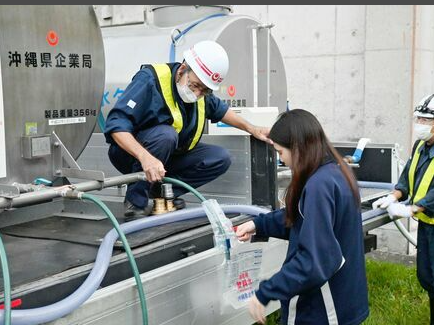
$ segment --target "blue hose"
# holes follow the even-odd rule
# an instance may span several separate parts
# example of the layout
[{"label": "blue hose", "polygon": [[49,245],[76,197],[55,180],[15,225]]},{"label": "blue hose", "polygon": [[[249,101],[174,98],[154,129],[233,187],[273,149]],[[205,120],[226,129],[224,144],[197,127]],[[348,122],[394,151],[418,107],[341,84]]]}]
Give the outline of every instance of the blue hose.
[{"label": "blue hose", "polygon": [[111,222],[113,226],[121,240],[126,254],[127,254],[133,273],[136,282],[141,308],[143,325],[148,325],[148,318],[146,302],[145,294],[140,276],[140,273],[133,254],[125,235],[120,228],[120,224],[118,222],[116,218],[106,205],[98,198],[92,194],[82,193],[82,200],[88,200],[96,204],[107,216],[107,217]]},{"label": "blue hose", "polygon": [[[67,297],[53,304],[46,306],[32,309],[12,310],[11,315],[13,325],[35,325],[52,321],[64,316],[72,312],[85,302],[98,288],[104,277],[109,266],[114,244],[118,238],[117,230],[113,229],[107,233],[98,251],[94,266],[87,278],[77,290]],[[144,218],[123,224],[120,227],[125,234],[129,234],[144,229],[175,222],[188,220],[205,217],[206,215],[202,207],[191,209],[185,209],[163,215]],[[257,215],[261,213],[268,213],[269,210],[259,207],[244,205],[224,205],[220,207],[226,213],[242,213],[252,215]],[[0,311],[0,324],[4,323],[4,311]]]},{"label": "blue hose", "polygon": [[371,140],[368,138],[361,138],[358,142],[357,146],[352,156],[346,156],[347,159],[348,157],[349,162],[354,163],[356,164],[360,162],[361,158],[362,158],[363,152],[366,146]]},{"label": "blue hose", "polygon": [[227,14],[219,13],[217,14],[213,14],[203,18],[193,23],[186,28],[173,38],[170,49],[169,60],[169,62],[175,62],[176,58],[176,52],[175,45],[176,41],[180,39],[181,37],[187,33],[193,28],[199,24],[209,19],[214,18],[225,16],[227,16]]},{"label": "blue hose", "polygon": [[[393,191],[395,188],[395,184],[382,182],[375,182],[359,181],[358,183],[359,187],[368,188],[372,188],[383,189]],[[400,220],[394,220],[393,221],[398,229],[401,233],[412,245],[417,246],[417,241],[408,231],[404,226]],[[364,221],[371,218],[378,216],[385,213],[385,209],[377,208],[377,209],[366,212],[362,214],[362,220]]]},{"label": "blue hose", "polygon": [[376,182],[362,181],[358,181],[358,186],[364,188],[372,188],[390,190],[394,190],[395,186],[395,184],[383,182]]}]

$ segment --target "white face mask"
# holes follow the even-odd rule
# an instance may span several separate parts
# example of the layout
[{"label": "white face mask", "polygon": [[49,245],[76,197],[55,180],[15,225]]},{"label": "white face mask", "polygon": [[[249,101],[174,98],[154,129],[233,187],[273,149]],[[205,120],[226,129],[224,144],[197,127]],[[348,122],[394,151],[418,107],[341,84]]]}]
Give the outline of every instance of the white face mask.
[{"label": "white face mask", "polygon": [[176,84],[177,90],[182,100],[186,103],[192,103],[197,102],[198,98],[194,92],[189,88],[187,84],[182,86],[178,83]]},{"label": "white face mask", "polygon": [[431,133],[432,125],[421,124],[419,123],[415,123],[414,128],[415,137],[420,140],[427,141],[431,139],[431,138],[434,134]]}]

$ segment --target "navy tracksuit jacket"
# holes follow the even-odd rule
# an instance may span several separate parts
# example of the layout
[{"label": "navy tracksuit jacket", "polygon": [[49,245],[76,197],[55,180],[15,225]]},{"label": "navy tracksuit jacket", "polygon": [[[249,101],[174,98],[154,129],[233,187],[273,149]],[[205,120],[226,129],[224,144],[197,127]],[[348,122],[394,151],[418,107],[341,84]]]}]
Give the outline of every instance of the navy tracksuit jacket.
[{"label": "navy tracksuit jacket", "polygon": [[255,218],[256,234],[289,240],[289,247],[285,261],[280,271],[267,280],[261,282],[256,294],[259,301],[266,306],[270,300],[280,300],[282,305],[282,324],[334,324],[347,325],[360,324],[369,314],[367,293],[361,213],[355,201],[349,186],[338,165],[331,161],[321,166],[308,180],[303,190],[299,203],[299,213],[292,228],[285,228],[284,210],[278,210]]}]

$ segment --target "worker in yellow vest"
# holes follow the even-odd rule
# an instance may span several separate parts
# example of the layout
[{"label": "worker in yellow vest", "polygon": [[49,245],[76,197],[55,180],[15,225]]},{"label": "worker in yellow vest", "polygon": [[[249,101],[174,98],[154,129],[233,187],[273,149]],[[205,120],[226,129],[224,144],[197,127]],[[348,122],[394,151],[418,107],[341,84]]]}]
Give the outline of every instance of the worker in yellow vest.
[{"label": "worker in yellow vest", "polygon": [[[228,151],[221,147],[199,142],[203,132],[206,118],[215,123],[220,121],[243,130],[264,141],[268,141],[269,129],[252,125],[231,110],[225,102],[214,96],[213,91],[217,90],[226,77],[229,66],[228,55],[221,45],[213,41],[201,41],[183,53],[184,62],[178,63],[143,65],[112,109],[107,118],[105,132],[106,141],[110,144],[109,157],[113,165],[122,173],[145,171],[148,182],[142,181],[129,185],[126,194],[126,208],[125,215],[131,218],[148,215],[153,207],[149,202],[149,197],[159,195],[158,187],[153,185],[165,176],[172,177],[183,181],[194,187],[198,187],[216,178],[227,171],[231,163]],[[180,187],[174,186],[174,204],[177,209],[184,208],[185,202],[179,197],[185,190]]]},{"label": "worker in yellow vest", "polygon": [[[418,219],[417,252],[417,274],[420,284],[428,293],[430,299],[431,321],[431,325],[434,325],[434,183],[432,182],[434,175],[434,94],[424,98],[416,108],[414,113],[415,119],[414,130],[417,140],[413,146],[412,155],[405,167],[401,175],[393,193],[374,202],[372,208],[386,208],[391,218],[403,217],[405,218],[414,217]],[[409,199],[409,204],[398,203],[397,202]]]}]

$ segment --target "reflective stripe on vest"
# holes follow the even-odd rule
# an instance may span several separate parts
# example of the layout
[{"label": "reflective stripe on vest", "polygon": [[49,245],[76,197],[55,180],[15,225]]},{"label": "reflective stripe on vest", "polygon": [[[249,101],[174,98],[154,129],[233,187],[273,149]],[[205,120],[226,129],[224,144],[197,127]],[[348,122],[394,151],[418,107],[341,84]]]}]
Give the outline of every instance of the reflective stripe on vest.
[{"label": "reflective stripe on vest", "polygon": [[[180,133],[183,127],[183,122],[182,115],[179,108],[177,103],[175,102],[172,90],[172,75],[170,67],[166,64],[152,64],[158,79],[162,92],[163,98],[171,113],[173,120],[172,126],[173,126],[177,133]],[[198,100],[195,106],[197,107],[197,114],[196,129],[195,134],[188,147],[188,151],[194,148],[200,139],[203,131],[205,120],[205,103],[204,96]]]},{"label": "reflective stripe on vest", "polygon": [[188,149],[189,150],[193,149],[201,138],[204,127],[205,121],[205,101],[203,96],[201,99],[199,99],[196,106],[198,111],[197,118],[196,132]]},{"label": "reflective stripe on vest", "polygon": [[[422,178],[421,182],[416,190],[416,193],[413,198],[415,183],[415,174],[418,162],[420,158],[420,154],[419,150],[424,143],[424,141],[420,141],[413,155],[412,161],[409,170],[408,174],[409,184],[409,194],[412,199],[413,204],[414,203],[425,197],[428,191],[430,185],[434,176],[434,158],[430,163]],[[419,212],[414,215],[421,221],[428,224],[434,224],[434,218],[431,218],[422,212]]]},{"label": "reflective stripe on vest", "polygon": [[183,126],[183,122],[182,115],[178,106],[173,97],[171,81],[172,76],[170,68],[167,64],[152,64],[153,68],[154,68],[158,78],[162,92],[162,94],[167,106],[169,107],[173,120],[173,126],[177,133],[181,132]]}]

